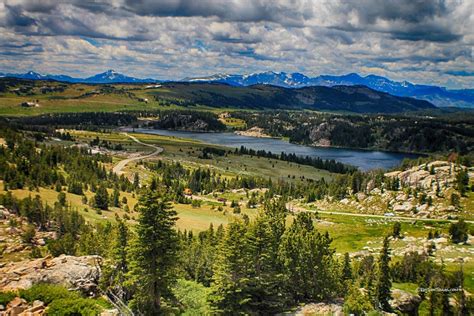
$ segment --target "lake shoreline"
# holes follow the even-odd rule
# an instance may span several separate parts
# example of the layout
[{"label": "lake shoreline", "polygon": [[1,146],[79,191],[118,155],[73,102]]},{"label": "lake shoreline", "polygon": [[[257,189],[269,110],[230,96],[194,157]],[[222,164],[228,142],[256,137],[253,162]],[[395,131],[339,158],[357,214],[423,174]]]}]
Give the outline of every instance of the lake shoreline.
[{"label": "lake shoreline", "polygon": [[316,147],[291,143],[286,140],[271,138],[262,138],[238,135],[230,132],[215,132],[211,133],[203,132],[178,131],[161,129],[137,128],[121,128],[121,130],[125,130],[130,132],[134,131],[138,133],[151,134],[196,140],[213,145],[234,148],[246,147],[247,149],[262,150],[276,154],[283,152],[287,154],[294,154],[299,156],[318,157],[324,160],[334,160],[348,165],[352,165],[363,171],[367,171],[377,169],[389,170],[400,165],[404,158],[416,159],[421,156],[420,154],[387,152],[376,150],[336,148],[334,147]]},{"label": "lake shoreline", "polygon": [[[375,147],[366,148],[358,147],[348,147],[331,145],[327,146],[318,146],[316,145],[291,142],[287,139],[283,137],[272,136],[265,133],[266,136],[255,136],[250,134],[246,134],[242,133],[247,131],[218,131],[214,130],[206,131],[178,129],[156,129],[145,127],[140,127],[136,128],[130,127],[122,127],[117,130],[131,132],[133,132],[132,129],[140,129],[143,133],[143,130],[162,130],[172,132],[185,132],[205,134],[233,134],[247,137],[279,140],[291,144],[319,149],[331,149],[352,150],[369,152],[374,151],[387,153],[392,154],[414,155],[420,157],[429,157],[431,153],[421,152],[394,151]],[[146,133],[149,134],[157,134],[155,133]]]}]

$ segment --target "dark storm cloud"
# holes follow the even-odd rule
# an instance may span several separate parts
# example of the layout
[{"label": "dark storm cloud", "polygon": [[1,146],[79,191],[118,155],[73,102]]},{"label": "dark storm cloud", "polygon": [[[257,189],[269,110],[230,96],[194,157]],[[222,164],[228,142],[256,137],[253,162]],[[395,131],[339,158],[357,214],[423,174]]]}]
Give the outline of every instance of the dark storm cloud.
[{"label": "dark storm cloud", "polygon": [[[37,0],[26,0],[7,6],[9,25],[25,28],[39,22],[27,13],[40,13],[42,17],[41,23],[46,29],[39,30],[40,33],[64,35],[76,35],[103,38],[112,38],[136,40],[151,40],[150,36],[142,34],[122,38],[111,36],[97,31],[71,16],[62,17],[57,7],[68,5],[97,14],[106,14],[111,17],[129,19],[134,15],[152,17],[193,17],[214,18],[224,22],[243,22],[248,23],[271,22],[287,27],[302,27],[314,21],[324,18],[329,21],[326,26],[318,29],[332,29],[344,32],[374,32],[386,34],[391,38],[412,41],[452,42],[458,40],[463,36],[452,29],[452,21],[444,21],[451,11],[443,0],[400,0],[396,1],[374,0],[348,1],[343,0],[330,2],[316,1],[226,0],[146,0],[90,1],[71,0],[67,1]],[[256,40],[216,33],[215,40],[238,43],[252,42]],[[337,37],[345,42],[351,42],[350,36],[339,33]]]},{"label": "dark storm cloud", "polygon": [[166,0],[162,1],[146,0],[125,0],[124,8],[140,15],[149,16],[164,16],[187,17],[199,16],[200,17],[216,17],[224,21],[259,22],[267,21],[292,26],[301,26],[305,20],[311,18],[313,13],[311,9],[311,1],[281,1],[259,0],[201,0],[197,1],[189,0]]},{"label": "dark storm cloud", "polygon": [[7,4],[5,7],[5,17],[2,22],[1,20],[0,22],[0,26],[1,25],[8,27],[23,28],[27,28],[36,25],[36,21],[33,19],[29,17],[24,14],[23,13],[20,7],[8,6]]},{"label": "dark storm cloud", "polygon": [[[84,20],[80,10],[84,10],[91,13],[95,12],[102,14],[106,12],[111,18],[130,17],[130,14],[121,10],[115,9],[102,3],[92,3],[76,1],[65,2],[35,1],[27,1],[23,5],[5,5],[6,18],[4,22],[5,26],[13,28],[15,31],[26,35],[47,36],[75,36],[106,39],[112,39],[136,41],[144,41],[154,39],[147,30],[124,36],[119,36],[98,31],[98,25]],[[71,6],[72,10],[66,14],[60,10],[59,4]]]},{"label": "dark storm cloud", "polygon": [[453,42],[461,38],[463,34],[458,34],[452,29],[453,22],[444,20],[450,13],[450,11],[443,0],[399,0],[395,1],[377,0],[363,0],[361,1],[342,1],[335,7],[335,11],[347,17],[354,15],[358,18],[356,21],[348,19],[333,27],[340,30],[351,31],[369,31],[389,34],[392,38],[413,41]]},{"label": "dark storm cloud", "polygon": [[426,19],[431,19],[436,16],[441,16],[446,15],[448,11],[444,1],[440,0],[399,0],[395,1],[379,0],[363,0],[359,1],[346,1],[341,3],[346,12],[351,11],[355,11],[364,24],[375,24],[378,19],[390,21],[403,21],[407,23],[423,23]]}]

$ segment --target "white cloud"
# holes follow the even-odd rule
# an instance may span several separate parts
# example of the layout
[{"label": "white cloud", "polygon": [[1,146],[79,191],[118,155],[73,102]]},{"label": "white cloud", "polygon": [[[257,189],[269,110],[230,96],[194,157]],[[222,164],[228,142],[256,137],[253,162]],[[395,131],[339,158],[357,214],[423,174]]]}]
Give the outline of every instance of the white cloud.
[{"label": "white cloud", "polygon": [[472,48],[474,41],[474,1],[432,1],[395,3],[378,0],[341,1],[284,1],[246,0],[242,1],[214,0],[190,1],[185,0],[137,1],[116,0],[105,3],[71,0],[66,2],[27,0],[0,0],[0,66],[2,71],[25,71],[31,69],[47,72],[64,73],[86,76],[111,68],[141,77],[175,78],[219,72],[240,73],[269,70],[282,71],[300,71],[310,75],[356,72],[384,75],[395,79],[426,83],[446,84],[452,87],[474,87],[472,77],[452,75],[461,71],[473,71]]}]

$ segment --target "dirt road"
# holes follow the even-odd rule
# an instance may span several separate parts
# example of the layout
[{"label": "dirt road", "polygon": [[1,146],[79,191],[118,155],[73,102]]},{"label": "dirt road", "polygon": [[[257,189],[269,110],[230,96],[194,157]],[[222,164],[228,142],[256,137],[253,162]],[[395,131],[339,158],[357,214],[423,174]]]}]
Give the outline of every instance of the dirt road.
[{"label": "dirt road", "polygon": [[[287,208],[291,211],[296,211],[317,212],[321,214],[346,216],[353,217],[358,217],[375,218],[391,220],[406,220],[417,221],[438,222],[442,221],[449,222],[457,222],[458,220],[447,219],[425,218],[419,218],[403,216],[389,216],[373,214],[352,213],[346,212],[331,211],[315,210],[310,210],[294,205],[290,203],[287,203]],[[474,223],[474,221],[466,220],[465,223]]]},{"label": "dirt road", "polygon": [[153,145],[144,143],[139,140],[135,137],[126,133],[121,133],[124,135],[130,138],[137,143],[155,149],[151,154],[150,154],[134,157],[129,158],[122,160],[115,165],[113,169],[113,172],[119,175],[123,173],[122,170],[127,164],[133,161],[135,161],[149,158],[157,155],[163,152],[163,148]]}]

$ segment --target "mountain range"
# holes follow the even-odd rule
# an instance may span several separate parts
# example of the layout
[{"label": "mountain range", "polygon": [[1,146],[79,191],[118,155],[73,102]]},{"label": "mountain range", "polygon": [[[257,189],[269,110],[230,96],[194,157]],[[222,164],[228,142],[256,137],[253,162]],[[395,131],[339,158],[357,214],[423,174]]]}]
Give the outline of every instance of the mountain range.
[{"label": "mountain range", "polygon": [[[354,73],[339,76],[325,75],[310,77],[300,73],[270,72],[265,72],[242,75],[236,74],[220,74],[204,77],[189,77],[177,81],[184,82],[221,83],[233,86],[270,85],[287,88],[298,88],[314,86],[321,86],[330,87],[344,85],[348,86],[363,85],[375,90],[403,97],[412,97],[430,102],[439,107],[461,107],[474,108],[474,89],[467,89],[451,90],[439,86],[414,84],[407,81],[397,82],[381,76],[371,75],[364,76]],[[108,71],[86,78],[76,78],[65,75],[43,75],[32,71],[22,74],[9,73],[0,75],[4,77],[11,77],[34,80],[53,80],[72,83],[104,84],[109,83],[154,83],[163,81],[150,78],[141,79],[121,74],[113,70]]]},{"label": "mountain range", "polygon": [[71,83],[81,83],[96,84],[119,83],[153,83],[158,82],[158,80],[147,78],[149,79],[141,79],[128,76],[119,73],[113,70],[107,70],[106,72],[100,73],[90,77],[84,78],[76,78],[65,75],[59,75],[47,74],[45,75],[32,71],[22,74],[8,73],[4,74],[0,73],[0,77],[10,77],[23,79],[36,80],[52,80]]},{"label": "mountain range", "polygon": [[264,72],[245,75],[236,75],[218,74],[207,77],[187,78],[183,79],[184,81],[195,82],[214,82],[225,83],[234,86],[248,86],[258,84],[266,84],[289,88],[298,88],[312,86],[323,86],[330,87],[342,85],[352,86],[355,85],[363,85],[375,90],[392,94],[398,96],[415,98],[428,101],[439,107],[474,107],[474,89],[449,90],[444,87],[414,84],[407,81],[397,82],[384,77],[373,75],[361,76],[355,73],[339,76],[323,75],[315,77],[309,77],[299,73],[271,72]]}]

